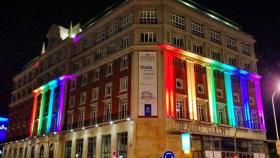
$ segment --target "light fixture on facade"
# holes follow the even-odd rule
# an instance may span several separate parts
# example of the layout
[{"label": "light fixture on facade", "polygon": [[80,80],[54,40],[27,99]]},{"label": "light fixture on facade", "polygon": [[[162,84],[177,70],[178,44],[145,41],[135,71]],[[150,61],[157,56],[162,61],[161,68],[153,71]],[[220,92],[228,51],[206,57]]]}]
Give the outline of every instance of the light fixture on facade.
[{"label": "light fixture on facade", "polygon": [[129,117],[128,116],[127,121],[130,121],[132,119]]},{"label": "light fixture on facade", "polygon": [[95,127],[98,127],[98,124],[96,124]]},{"label": "light fixture on facade", "polygon": [[113,123],[113,121],[110,121],[111,126]]},{"label": "light fixture on facade", "polygon": [[56,132],[52,133],[56,135],[58,133]]},{"label": "light fixture on facade", "polygon": [[70,132],[73,132],[73,129],[71,129]]},{"label": "light fixture on facade", "polygon": [[83,131],[85,128],[86,127],[82,127]]}]

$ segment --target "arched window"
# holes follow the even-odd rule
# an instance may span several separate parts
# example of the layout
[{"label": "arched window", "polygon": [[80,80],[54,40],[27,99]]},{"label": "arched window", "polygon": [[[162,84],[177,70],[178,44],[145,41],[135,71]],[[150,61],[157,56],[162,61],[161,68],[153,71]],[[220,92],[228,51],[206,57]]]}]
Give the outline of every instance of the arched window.
[{"label": "arched window", "polygon": [[50,144],[49,149],[49,158],[54,158],[54,145],[52,144]]},{"label": "arched window", "polygon": [[31,150],[31,158],[35,158],[35,147],[33,146]]},{"label": "arched window", "polygon": [[39,158],[44,158],[44,147],[43,144],[40,148]]}]

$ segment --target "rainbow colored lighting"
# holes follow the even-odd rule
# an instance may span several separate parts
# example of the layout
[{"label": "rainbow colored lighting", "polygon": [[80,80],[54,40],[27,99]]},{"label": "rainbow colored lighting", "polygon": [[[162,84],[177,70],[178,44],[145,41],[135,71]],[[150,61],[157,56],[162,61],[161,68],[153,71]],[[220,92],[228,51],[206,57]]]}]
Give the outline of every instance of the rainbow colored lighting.
[{"label": "rainbow colored lighting", "polygon": [[235,119],[234,106],[232,90],[231,78],[231,74],[227,72],[224,72],[225,89],[226,93],[227,107],[229,122],[230,125],[235,127],[236,125]]},{"label": "rainbow colored lighting", "polygon": [[40,88],[41,92],[41,102],[39,115],[38,130],[38,134],[41,134],[42,132],[43,117],[45,108],[46,93],[46,89],[45,88],[47,87],[42,87],[44,88]]},{"label": "rainbow colored lighting", "polygon": [[52,115],[53,107],[55,96],[55,89],[57,86],[57,80],[54,80],[48,83],[49,88],[51,91],[49,103],[48,110],[47,125],[46,132],[50,132],[51,123],[52,119]]},{"label": "rainbow colored lighting", "polygon": [[247,87],[247,80],[251,80],[254,81],[255,87],[255,91],[257,103],[258,113],[259,118],[261,119],[260,124],[261,129],[265,131],[265,129],[262,100],[261,96],[260,85],[259,81],[261,77],[254,73],[249,72],[245,70],[239,69],[230,65],[219,62],[212,59],[207,58],[194,53],[176,48],[168,44],[161,44],[158,46],[164,50],[164,61],[165,67],[164,71],[165,77],[165,93],[166,97],[165,99],[167,116],[175,116],[172,113],[171,98],[174,102],[174,88],[170,87],[174,84],[174,75],[171,69],[172,60],[177,54],[182,56],[186,58],[187,64],[187,69],[188,99],[189,113],[190,119],[198,120],[197,119],[196,94],[195,93],[196,90],[194,82],[194,78],[193,68],[194,62],[202,65],[206,65],[207,69],[207,78],[208,94],[210,113],[211,122],[217,124],[218,122],[217,109],[215,84],[213,74],[213,69],[216,69],[224,73],[224,77],[226,96],[228,117],[230,125],[236,127],[235,112],[233,98],[233,93],[231,81],[231,75],[239,76],[240,80],[240,86],[242,97],[244,115],[246,127],[252,128],[251,115],[249,103],[249,99]]},{"label": "rainbow colored lighting", "polygon": [[207,78],[208,94],[210,114],[211,123],[212,122],[216,124],[218,124],[217,106],[216,99],[216,93],[215,82],[214,77],[213,68],[212,68],[208,66],[206,68]]},{"label": "rainbow colored lighting", "polygon": [[31,137],[33,133],[35,118],[35,117],[37,109],[37,101],[39,93],[38,89],[37,91],[36,89],[34,92],[33,90],[33,95],[34,99],[33,102],[33,106],[31,120],[29,132],[29,136]]},{"label": "rainbow colored lighting", "polygon": [[65,84],[66,84],[64,79],[61,79],[59,83],[60,85],[59,100],[58,110],[57,121],[56,129],[59,131],[63,130],[62,129],[62,118],[63,112],[64,102],[65,96],[64,98],[65,92]]}]

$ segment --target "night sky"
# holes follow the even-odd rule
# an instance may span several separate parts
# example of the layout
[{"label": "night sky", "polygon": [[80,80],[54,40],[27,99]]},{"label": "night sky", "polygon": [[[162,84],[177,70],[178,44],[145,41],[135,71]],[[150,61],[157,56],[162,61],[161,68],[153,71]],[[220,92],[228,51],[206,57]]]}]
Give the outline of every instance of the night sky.
[{"label": "night sky", "polygon": [[[94,0],[91,4],[79,1],[73,2],[65,0],[64,4],[48,0],[50,1],[28,3],[23,1],[10,3],[5,5],[1,4],[0,11],[0,108],[0,115],[8,116],[8,105],[10,102],[10,93],[12,90],[12,79],[14,75],[21,71],[23,66],[40,54],[42,44],[46,39],[46,34],[52,24],[62,25],[68,28],[71,20],[74,23],[80,22],[82,25],[91,19],[117,1],[115,0],[104,0],[98,3]],[[252,35],[257,41],[255,46],[258,63],[259,74],[263,76],[262,83],[263,99],[265,111],[266,123],[269,130],[268,133],[269,139],[273,138],[275,133],[274,130],[271,103],[271,96],[276,87],[278,80],[280,83],[280,4],[275,0],[195,0],[195,1],[212,10],[236,22],[242,26],[242,30]],[[280,99],[280,95],[276,95],[275,103],[277,111],[280,128]]]}]

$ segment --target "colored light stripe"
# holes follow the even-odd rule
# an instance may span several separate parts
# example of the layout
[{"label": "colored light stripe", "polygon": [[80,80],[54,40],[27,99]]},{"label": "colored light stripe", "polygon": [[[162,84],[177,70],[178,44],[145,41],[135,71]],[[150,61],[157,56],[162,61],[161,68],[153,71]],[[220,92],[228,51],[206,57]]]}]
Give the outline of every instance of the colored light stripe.
[{"label": "colored light stripe", "polygon": [[55,96],[55,89],[57,85],[57,80],[54,80],[48,83],[49,88],[51,91],[49,102],[48,111],[47,123],[46,132],[50,132],[50,130],[52,119],[52,115],[53,107]]},{"label": "colored light stripe", "polygon": [[255,92],[257,101],[258,113],[260,120],[261,118],[260,125],[260,126],[262,130],[266,130],[265,125],[263,110],[262,95],[261,97],[260,83],[259,79],[255,79],[254,82]]},{"label": "colored light stripe", "polygon": [[43,116],[44,115],[45,105],[46,96],[46,92],[45,90],[47,89],[43,89],[46,87],[43,87],[41,93],[41,102],[39,116],[38,131],[37,133],[40,134],[42,133]]},{"label": "colored light stripe", "polygon": [[56,128],[58,131],[62,131],[62,119],[64,106],[65,94],[65,88],[66,82],[65,80],[61,80],[60,82],[59,80],[59,87],[60,85],[59,90],[60,88],[59,97],[59,105],[58,109],[57,122]]},{"label": "colored light stripe", "polygon": [[245,123],[246,127],[251,128],[252,128],[251,121],[252,121],[251,118],[250,112],[249,101],[247,88],[247,84],[246,81],[245,76],[241,76],[240,74],[240,81],[242,96],[242,100],[244,111]]},{"label": "colored light stripe", "polygon": [[170,102],[171,116],[174,117],[176,116],[176,111],[175,107],[176,108],[174,104],[175,104],[175,98],[174,100],[175,94],[174,96],[175,88],[174,90],[175,78],[174,80],[175,73],[174,75],[173,60],[174,56],[172,55],[171,55],[169,57],[169,67],[170,75],[169,73],[170,77]]},{"label": "colored light stripe", "polygon": [[188,153],[190,153],[191,147],[191,138],[190,133],[185,133],[181,134],[181,139],[182,151],[187,154]]},{"label": "colored light stripe", "polygon": [[191,119],[197,120],[197,111],[196,98],[196,94],[195,81],[194,77],[195,79],[194,72],[194,63],[189,61],[187,61],[187,72],[188,94],[189,111],[190,120]]},{"label": "colored light stripe", "polygon": [[231,74],[227,72],[224,72],[225,89],[226,93],[227,107],[229,122],[230,125],[235,127],[236,126],[234,110],[234,106],[232,90],[231,78]]},{"label": "colored light stripe", "polygon": [[169,85],[170,81],[168,77],[169,75],[170,77],[169,72],[169,68],[168,55],[167,51],[164,51],[164,74],[165,90],[165,101],[166,115],[168,116],[170,115],[169,102]]},{"label": "colored light stripe", "polygon": [[216,101],[216,94],[215,83],[213,69],[212,67],[207,66],[206,69],[207,78],[208,94],[209,103],[210,115],[211,122],[216,123],[214,124],[218,124],[217,106]]},{"label": "colored light stripe", "polygon": [[0,117],[0,122],[7,122],[8,120],[8,118]]},{"label": "colored light stripe", "polygon": [[34,98],[33,103],[32,113],[30,126],[29,135],[31,137],[33,133],[34,126],[36,113],[37,109],[37,101],[39,93],[38,91],[36,92],[32,91],[35,92],[33,94]]}]

